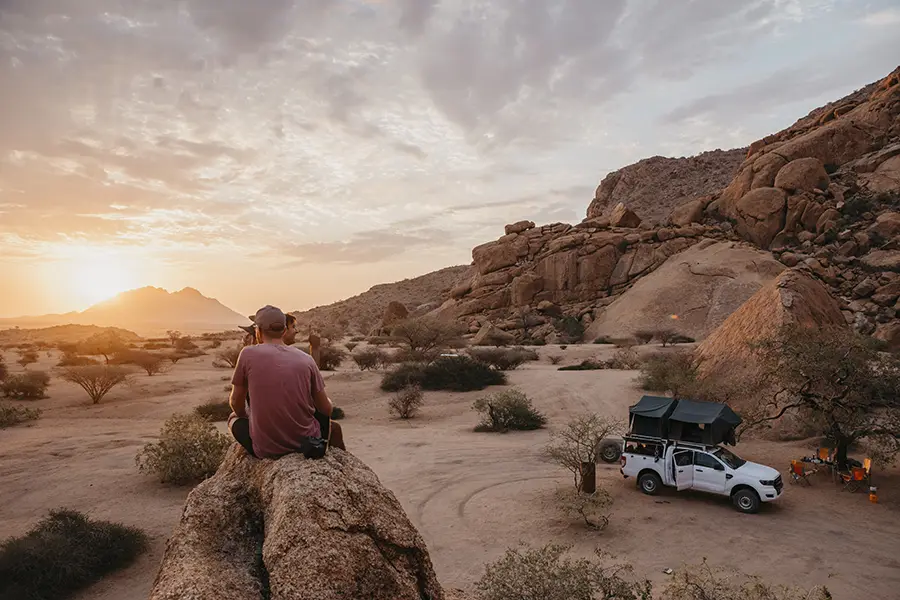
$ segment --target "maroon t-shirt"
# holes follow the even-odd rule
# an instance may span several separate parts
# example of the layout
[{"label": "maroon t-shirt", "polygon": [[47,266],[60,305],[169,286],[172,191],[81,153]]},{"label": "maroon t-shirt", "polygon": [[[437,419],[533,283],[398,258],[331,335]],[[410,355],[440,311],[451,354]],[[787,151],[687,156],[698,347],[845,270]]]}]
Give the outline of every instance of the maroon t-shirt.
[{"label": "maroon t-shirt", "polygon": [[255,456],[262,458],[272,458],[299,451],[301,437],[321,437],[319,422],[314,417],[315,409],[313,394],[324,389],[322,376],[313,358],[297,348],[279,344],[264,343],[243,348],[237,363],[232,380],[233,385],[248,386],[251,405],[249,410],[250,432]]}]

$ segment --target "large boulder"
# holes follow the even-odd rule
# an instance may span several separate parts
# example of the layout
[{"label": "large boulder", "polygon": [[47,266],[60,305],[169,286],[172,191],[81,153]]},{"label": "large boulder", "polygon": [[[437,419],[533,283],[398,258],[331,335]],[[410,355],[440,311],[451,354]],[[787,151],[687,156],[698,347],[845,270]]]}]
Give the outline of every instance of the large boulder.
[{"label": "large boulder", "polygon": [[702,198],[696,198],[679,205],[672,210],[667,221],[674,226],[681,227],[687,226],[693,223],[701,223],[703,219],[703,212],[708,203],[706,199]]},{"label": "large boulder", "polygon": [[783,190],[772,187],[760,187],[752,190],[743,196],[736,204],[737,231],[745,238],[762,248],[768,248],[784,224],[786,208],[786,196]]},{"label": "large boulder", "polygon": [[790,192],[812,191],[818,189],[824,191],[828,189],[830,180],[822,162],[816,158],[801,158],[788,163],[778,171],[774,181],[774,186]]},{"label": "large boulder", "polygon": [[699,339],[706,337],[760,288],[778,275],[785,268],[768,253],[755,249],[748,244],[705,240],[669,258],[656,270],[640,279],[599,314],[587,330],[585,339],[592,340],[600,336],[615,337],[627,337],[642,329],[673,328],[686,335]]},{"label": "large boulder", "polygon": [[501,330],[492,324],[488,323],[481,327],[472,340],[472,344],[476,346],[488,345],[495,346],[501,346],[510,344],[515,341],[515,337],[511,334]]},{"label": "large boulder", "polygon": [[366,465],[349,453],[333,449],[322,460],[306,460],[300,455],[290,455],[274,461],[254,459],[235,444],[216,474],[195,488],[187,498],[182,517],[169,541],[149,600],[245,600],[261,598],[335,600],[362,598],[373,600],[443,600],[445,596],[437,580],[425,543],[395,497]]},{"label": "large boulder", "polygon": [[505,225],[505,234],[509,235],[521,233],[535,227],[535,223],[532,221],[525,220],[514,223]]},{"label": "large boulder", "polygon": [[518,259],[518,254],[515,247],[511,244],[498,242],[491,242],[475,247],[472,252],[473,260],[476,268],[479,274],[484,275],[498,270],[507,267],[515,265]]},{"label": "large boulder", "polygon": [[382,328],[388,328],[392,325],[407,318],[409,316],[409,312],[407,308],[403,303],[396,301],[391,301],[386,308],[382,320]]},{"label": "large boulder", "polygon": [[698,348],[701,371],[705,376],[723,374],[737,367],[746,367],[755,363],[755,358],[751,344],[771,337],[784,325],[793,324],[814,327],[830,326],[845,327],[846,322],[836,301],[822,284],[798,270],[787,270],[760,289],[723,322]]},{"label": "large boulder", "polygon": [[638,227],[641,223],[640,217],[622,203],[618,203],[614,208],[610,216],[610,224],[615,227],[632,228]]}]

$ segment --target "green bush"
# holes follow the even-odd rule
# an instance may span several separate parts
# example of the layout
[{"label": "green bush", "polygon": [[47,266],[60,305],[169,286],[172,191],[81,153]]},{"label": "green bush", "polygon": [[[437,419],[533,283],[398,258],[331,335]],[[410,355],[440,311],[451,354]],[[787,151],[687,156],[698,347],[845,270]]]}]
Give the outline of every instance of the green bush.
[{"label": "green bush", "polygon": [[466,356],[442,357],[429,364],[415,363],[402,363],[383,376],[381,390],[395,392],[409,385],[417,385],[425,390],[473,391],[483,389],[491,385],[502,385],[506,383],[506,374],[493,369],[489,366]]},{"label": "green bush", "polygon": [[10,427],[25,422],[39,418],[41,414],[40,409],[36,409],[21,407],[5,402],[0,402],[0,429]]},{"label": "green bush", "polygon": [[214,474],[224,458],[225,454],[231,443],[230,438],[218,432],[213,424],[201,416],[194,414],[189,415],[177,414],[167,419],[161,431],[159,441],[154,443],[149,443],[136,455],[136,462],[140,471],[156,474],[163,483],[185,484],[202,480]]},{"label": "green bush", "polygon": [[10,375],[6,379],[0,386],[5,397],[20,400],[31,400],[46,398],[46,390],[49,385],[50,379],[49,374],[43,371],[31,371],[17,375]]},{"label": "green bush", "polygon": [[232,412],[231,406],[227,400],[226,401],[211,399],[210,401],[195,408],[195,413],[211,422],[218,422],[227,421]]},{"label": "green bush", "polygon": [[83,514],[68,510],[58,510],[52,512],[24,536],[8,539],[0,547],[0,598],[11,600],[55,600],[67,598],[108,574],[130,565],[148,546],[148,538],[141,530],[114,523],[90,520]]},{"label": "green bush", "polygon": [[514,389],[510,389],[480,398],[473,403],[473,407],[481,416],[481,420],[475,431],[504,432],[510,430],[532,430],[542,428],[546,423],[546,418],[532,406],[531,402],[523,392]]},{"label": "green bush", "polygon": [[345,417],[345,413],[343,409],[334,405],[333,407],[331,418],[333,420],[340,420]]}]

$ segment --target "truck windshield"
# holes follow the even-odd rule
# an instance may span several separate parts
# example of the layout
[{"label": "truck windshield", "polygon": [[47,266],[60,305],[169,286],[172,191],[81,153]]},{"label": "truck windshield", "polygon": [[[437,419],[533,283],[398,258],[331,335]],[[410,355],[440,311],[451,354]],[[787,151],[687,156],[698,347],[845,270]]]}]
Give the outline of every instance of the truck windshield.
[{"label": "truck windshield", "polygon": [[717,448],[711,453],[724,462],[728,466],[733,469],[737,469],[746,463],[746,461],[724,448]]}]

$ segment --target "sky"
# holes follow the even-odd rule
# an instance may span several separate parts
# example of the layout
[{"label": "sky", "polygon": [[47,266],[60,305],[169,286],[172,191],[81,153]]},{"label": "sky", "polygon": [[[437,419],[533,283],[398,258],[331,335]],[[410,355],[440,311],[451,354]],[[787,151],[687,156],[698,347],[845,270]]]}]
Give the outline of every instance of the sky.
[{"label": "sky", "polygon": [[740,147],[789,125],[812,109],[883,77],[900,63],[900,4],[895,0],[344,0],[0,0],[0,283],[0,317],[80,310],[121,290],[147,285],[176,290],[189,285],[247,315],[268,302],[294,311],[348,297],[372,286],[471,261],[471,247],[502,236],[504,224],[522,220],[579,223],[604,174],[651,155],[688,156],[708,149]]}]

